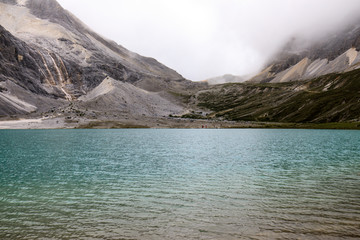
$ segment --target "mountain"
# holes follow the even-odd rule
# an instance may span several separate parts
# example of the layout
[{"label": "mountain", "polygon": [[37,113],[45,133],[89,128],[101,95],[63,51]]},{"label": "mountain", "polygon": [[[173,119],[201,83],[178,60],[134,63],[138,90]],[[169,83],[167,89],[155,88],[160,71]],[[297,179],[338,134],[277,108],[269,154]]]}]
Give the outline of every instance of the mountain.
[{"label": "mountain", "polygon": [[[204,110],[207,119],[219,119],[237,121],[275,122],[290,123],[319,123],[342,122],[360,122],[360,24],[353,24],[348,27],[327,38],[312,44],[305,48],[299,48],[299,39],[293,39],[279,52],[263,71],[244,83],[230,83],[212,86],[207,89],[198,92],[192,96],[192,104]],[[194,118],[204,118],[204,112],[202,115],[196,114],[183,116]]]},{"label": "mountain", "polygon": [[243,82],[249,78],[245,76],[237,76],[229,74],[225,74],[225,75],[208,79],[204,81],[210,85],[222,84],[226,83],[239,82]]},{"label": "mountain", "polygon": [[360,24],[355,23],[332,35],[318,41],[305,48],[299,48],[297,45],[297,39],[291,39],[286,45],[270,62],[264,70],[249,80],[251,82],[255,82],[259,83],[264,82],[269,82],[273,83],[280,82],[285,82],[310,79],[331,73],[338,73],[345,72],[360,68]]},{"label": "mountain", "polygon": [[[144,57],[130,51],[112,41],[100,36],[63,8],[54,0],[0,0],[0,116],[2,120],[12,118],[36,118],[49,119],[47,127],[123,127],[127,126],[158,127],[183,127],[220,126],[233,126],[231,122],[222,120],[237,121],[236,126],[241,126],[241,121],[299,123],[360,122],[360,24],[354,24],[329,37],[304,48],[299,48],[299,39],[292,39],[269,63],[264,70],[246,82],[242,82],[246,77],[227,75],[211,79],[206,82],[198,83],[184,79],[181,75],[152,58]],[[228,83],[236,81],[242,83]]]},{"label": "mountain", "polygon": [[[110,40],[106,39],[94,32],[69,12],[64,9],[54,0],[0,0],[0,116],[18,115],[33,113],[41,115],[44,111],[74,102],[86,101],[91,98],[85,96],[104,82],[105,85],[109,79],[133,85],[131,88],[126,88],[127,84],[116,84],[118,91],[132,91],[144,93],[153,92],[165,102],[175,104],[175,111],[169,110],[168,114],[186,111],[186,107],[178,96],[186,93],[195,89],[200,85],[184,79],[181,75],[152,58],[144,57],[130,51]],[[107,102],[106,109],[116,109],[123,113],[127,108],[123,108],[115,98],[113,102]],[[157,116],[165,113],[150,101],[146,103],[154,110],[145,113]],[[99,113],[105,109],[96,109]]]},{"label": "mountain", "polygon": [[334,73],[325,75],[314,79],[303,81],[295,81],[283,83],[236,83],[221,85],[217,85],[205,90],[198,92],[193,98],[193,103],[202,108],[210,110],[207,119],[217,118],[234,121],[263,121],[267,122],[312,123],[345,122],[349,121],[354,122],[360,122],[360,68],[346,73]]},{"label": "mountain", "polygon": [[60,96],[66,96],[59,88],[53,88],[52,92],[46,90],[47,85],[46,85],[41,82],[45,80],[45,75],[42,80],[42,72],[45,66],[39,53],[32,49],[24,42],[14,37],[0,25],[0,115],[4,116],[22,114],[33,112],[39,109],[43,110],[49,107],[61,105],[62,100],[57,101],[56,99]]}]

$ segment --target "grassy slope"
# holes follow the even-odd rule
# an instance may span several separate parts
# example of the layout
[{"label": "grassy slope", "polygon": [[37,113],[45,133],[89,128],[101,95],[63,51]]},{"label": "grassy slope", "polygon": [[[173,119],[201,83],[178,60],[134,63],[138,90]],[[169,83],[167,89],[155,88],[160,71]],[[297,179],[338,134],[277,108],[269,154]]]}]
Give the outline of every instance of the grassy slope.
[{"label": "grassy slope", "polygon": [[302,81],[286,83],[270,84],[255,84],[245,83],[218,85],[204,91],[200,91],[194,98],[198,107],[210,109],[213,113],[208,117],[221,117],[228,120],[260,121],[294,123],[324,123],[354,121],[360,121],[360,69],[345,73],[331,74],[307,81]]}]

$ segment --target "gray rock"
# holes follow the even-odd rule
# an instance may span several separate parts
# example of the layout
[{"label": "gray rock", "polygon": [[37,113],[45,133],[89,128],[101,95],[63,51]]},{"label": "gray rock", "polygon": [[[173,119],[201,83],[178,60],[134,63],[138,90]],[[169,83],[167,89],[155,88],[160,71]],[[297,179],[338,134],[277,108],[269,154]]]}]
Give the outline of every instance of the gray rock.
[{"label": "gray rock", "polygon": [[[181,97],[201,85],[184,79],[181,75],[152,58],[144,57],[130,51],[112,41],[103,38],[94,32],[69,12],[65,10],[54,0],[28,0],[25,5],[18,5],[16,1],[0,0],[0,4],[7,4],[6,10],[8,15],[12,16],[15,21],[10,21],[6,15],[0,16],[0,45],[0,82],[11,82],[24,91],[17,91],[25,97],[9,92],[14,101],[1,113],[2,115],[23,114],[42,110],[41,106],[49,106],[41,103],[43,101],[54,104],[53,100],[63,104],[69,101],[73,102],[97,87],[107,77],[121,82],[125,82],[148,91],[157,92],[166,97],[165,102],[169,99],[174,100],[169,94],[163,94],[170,91]],[[16,107],[17,102],[27,106],[33,106],[36,108]],[[1,105],[5,109],[6,103],[4,94]],[[36,97],[43,100],[36,102]],[[143,95],[138,99],[146,99]],[[106,104],[112,104],[108,100]]]}]

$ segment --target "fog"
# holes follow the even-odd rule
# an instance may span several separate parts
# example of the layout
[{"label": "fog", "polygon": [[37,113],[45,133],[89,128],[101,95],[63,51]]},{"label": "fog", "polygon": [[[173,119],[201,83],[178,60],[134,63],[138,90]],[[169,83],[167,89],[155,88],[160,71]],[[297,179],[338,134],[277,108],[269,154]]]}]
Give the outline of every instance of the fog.
[{"label": "fog", "polygon": [[306,43],[328,36],[352,21],[358,14],[360,10],[360,0],[354,0],[189,0],[57,0],[63,7],[73,13],[91,28],[105,37],[114,41],[130,50],[145,56],[152,57],[177,71],[185,77],[192,80],[201,80],[226,74],[241,75],[247,75],[259,71],[280,48],[290,39],[295,37]]}]

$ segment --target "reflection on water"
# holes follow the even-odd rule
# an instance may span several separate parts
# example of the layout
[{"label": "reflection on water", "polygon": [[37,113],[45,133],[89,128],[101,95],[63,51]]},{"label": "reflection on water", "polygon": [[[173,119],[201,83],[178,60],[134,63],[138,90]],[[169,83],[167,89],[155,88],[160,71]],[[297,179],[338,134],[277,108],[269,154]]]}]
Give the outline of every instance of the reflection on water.
[{"label": "reflection on water", "polygon": [[0,131],[0,239],[204,239],[360,239],[360,131],[292,130],[135,130],[38,130]]}]

